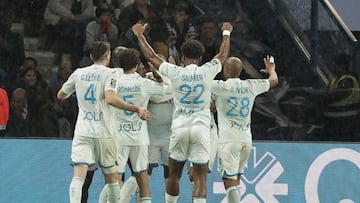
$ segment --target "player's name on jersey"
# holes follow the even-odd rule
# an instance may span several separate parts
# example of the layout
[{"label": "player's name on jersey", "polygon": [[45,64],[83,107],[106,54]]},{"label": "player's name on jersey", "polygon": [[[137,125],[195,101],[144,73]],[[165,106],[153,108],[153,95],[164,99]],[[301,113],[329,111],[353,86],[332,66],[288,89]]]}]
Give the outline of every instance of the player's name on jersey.
[{"label": "player's name on jersey", "polygon": [[203,76],[202,74],[196,74],[192,75],[182,75],[182,79],[180,80],[189,82],[196,81],[202,81],[204,77]]},{"label": "player's name on jersey", "polygon": [[90,81],[88,82],[95,81],[100,81],[101,77],[101,75],[97,74],[82,74],[81,76],[81,80],[86,81]]},{"label": "player's name on jersey", "polygon": [[119,93],[123,93],[136,92],[141,92],[141,86],[139,85],[136,85],[132,86],[121,86],[117,88],[117,92]]},{"label": "player's name on jersey", "polygon": [[122,123],[119,125],[118,130],[118,131],[135,132],[139,131],[143,128],[142,127],[143,122],[141,121],[135,121],[137,122]]},{"label": "player's name on jersey", "polygon": [[101,121],[103,118],[103,112],[93,112],[83,111],[83,120],[92,121]]},{"label": "player's name on jersey", "polygon": [[247,87],[232,87],[231,89],[231,93],[235,93],[239,94],[248,93],[249,92],[249,88]]}]

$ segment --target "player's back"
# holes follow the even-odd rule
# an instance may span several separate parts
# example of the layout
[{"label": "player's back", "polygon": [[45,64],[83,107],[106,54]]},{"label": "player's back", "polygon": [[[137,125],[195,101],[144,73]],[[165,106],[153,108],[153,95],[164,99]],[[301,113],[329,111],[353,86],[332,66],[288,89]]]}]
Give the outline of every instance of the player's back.
[{"label": "player's back", "polygon": [[246,137],[251,138],[251,131],[250,127],[251,123],[251,113],[256,96],[260,94],[269,90],[269,84],[268,80],[254,80],[256,79],[248,80],[242,80],[238,78],[231,78],[224,81],[213,81],[212,89],[212,93],[215,99],[216,107],[218,113],[219,133],[222,141],[234,141],[237,139],[239,140],[241,136],[244,136],[243,139],[251,141]]},{"label": "player's back", "polygon": [[[139,74],[135,73],[133,74],[124,74],[118,79],[117,88],[117,95],[125,101],[131,104],[142,107],[147,107],[149,101],[150,95],[160,95],[165,93],[166,87],[155,83],[155,82],[149,79],[142,78]],[[117,133],[123,135],[127,135],[129,139],[122,137],[122,143],[144,143],[145,140],[147,144],[148,142],[147,122],[140,119],[136,113],[124,110],[114,110],[115,118],[115,122]],[[142,135],[147,138],[141,139]],[[139,136],[137,135],[142,134]]]},{"label": "player's back", "polygon": [[93,65],[84,68],[80,68],[75,71],[69,78],[70,81],[73,81],[75,88],[79,109],[76,127],[75,130],[75,134],[80,134],[81,136],[98,137],[109,137],[111,136],[106,125],[106,120],[110,119],[109,107],[107,105],[105,101],[105,84],[107,79],[108,81],[111,70],[105,67],[105,66],[93,64]]},{"label": "player's back", "polygon": [[[198,66],[194,64],[191,64],[185,67],[175,66],[172,64],[167,63],[163,63],[160,67],[160,72],[169,77],[171,81],[174,92],[174,101],[176,108],[174,118],[182,117],[182,120],[186,119],[189,122],[194,122],[194,120],[199,120],[209,126],[210,120],[210,105],[211,83],[216,74],[221,70],[221,65],[219,60],[215,59],[201,66]],[[174,124],[176,125],[188,125],[182,121]]]}]

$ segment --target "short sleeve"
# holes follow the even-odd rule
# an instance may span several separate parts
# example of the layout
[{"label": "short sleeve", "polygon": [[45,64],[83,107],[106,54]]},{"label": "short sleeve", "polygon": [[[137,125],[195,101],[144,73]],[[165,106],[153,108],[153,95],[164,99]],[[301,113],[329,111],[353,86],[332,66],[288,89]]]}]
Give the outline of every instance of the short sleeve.
[{"label": "short sleeve", "polygon": [[159,72],[163,75],[168,77],[170,79],[176,77],[177,67],[177,65],[166,62],[164,62],[160,65],[159,70]]},{"label": "short sleeve", "polygon": [[269,91],[270,87],[270,85],[269,80],[265,79],[253,79],[249,80],[249,81],[253,89],[255,95],[258,95],[263,93]]},{"label": "short sleeve", "polygon": [[105,84],[105,91],[110,90],[116,92],[117,82],[118,76],[117,78],[118,74],[116,70],[110,70],[108,71],[107,72],[105,76],[106,77]]},{"label": "short sleeve", "polygon": [[61,89],[62,89],[64,93],[68,95],[73,93],[74,91],[75,93],[75,80],[78,72],[76,71],[72,73],[67,80],[63,85]]}]

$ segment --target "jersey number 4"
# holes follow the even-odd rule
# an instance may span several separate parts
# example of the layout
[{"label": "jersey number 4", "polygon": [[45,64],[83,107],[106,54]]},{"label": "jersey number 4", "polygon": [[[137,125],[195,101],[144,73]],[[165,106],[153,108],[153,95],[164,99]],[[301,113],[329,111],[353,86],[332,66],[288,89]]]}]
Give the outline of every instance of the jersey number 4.
[{"label": "jersey number 4", "polygon": [[84,96],[84,100],[87,101],[91,102],[93,105],[96,101],[95,94],[95,88],[94,84],[90,84],[86,91]]}]

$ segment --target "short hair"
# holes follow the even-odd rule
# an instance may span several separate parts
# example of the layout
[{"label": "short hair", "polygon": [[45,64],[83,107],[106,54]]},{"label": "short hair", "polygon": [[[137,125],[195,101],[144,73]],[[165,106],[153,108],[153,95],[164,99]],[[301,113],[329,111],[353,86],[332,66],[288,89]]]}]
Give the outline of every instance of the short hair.
[{"label": "short hair", "polygon": [[112,63],[114,66],[115,67],[120,67],[119,62],[119,60],[121,60],[120,56],[121,52],[127,49],[127,47],[123,46],[119,46],[115,48],[114,48],[112,52],[112,58],[111,56]]},{"label": "short hair", "polygon": [[204,25],[206,23],[211,23],[215,25],[219,24],[218,23],[218,21],[214,18],[210,16],[206,16],[202,19],[201,20],[201,25]]},{"label": "short hair", "polygon": [[184,12],[188,15],[190,15],[190,10],[188,4],[185,2],[180,1],[180,2],[175,5],[174,9],[174,13],[178,12],[181,13],[179,12]]},{"label": "short hair", "polygon": [[137,65],[141,63],[140,55],[138,51],[137,50],[132,48],[129,48],[124,50],[119,53],[119,60],[118,62],[120,67],[124,69],[124,71],[126,71],[130,70],[136,66]]},{"label": "short hair", "polygon": [[102,14],[107,13],[113,14],[113,9],[112,5],[108,4],[104,2],[100,2],[98,6],[95,11],[95,15],[96,17],[100,17]]},{"label": "short hair", "polygon": [[202,57],[205,51],[204,45],[200,42],[201,41],[191,39],[183,43],[181,47],[181,51],[182,53],[186,58],[195,59]]},{"label": "short hair", "polygon": [[33,57],[26,57],[24,60],[24,64],[26,60],[27,61],[32,61],[35,66],[37,67],[38,63],[37,60]]},{"label": "short hair", "polygon": [[110,44],[109,42],[99,41],[95,41],[92,46],[91,49],[91,56],[93,61],[103,60],[107,52],[108,53],[110,50]]}]

